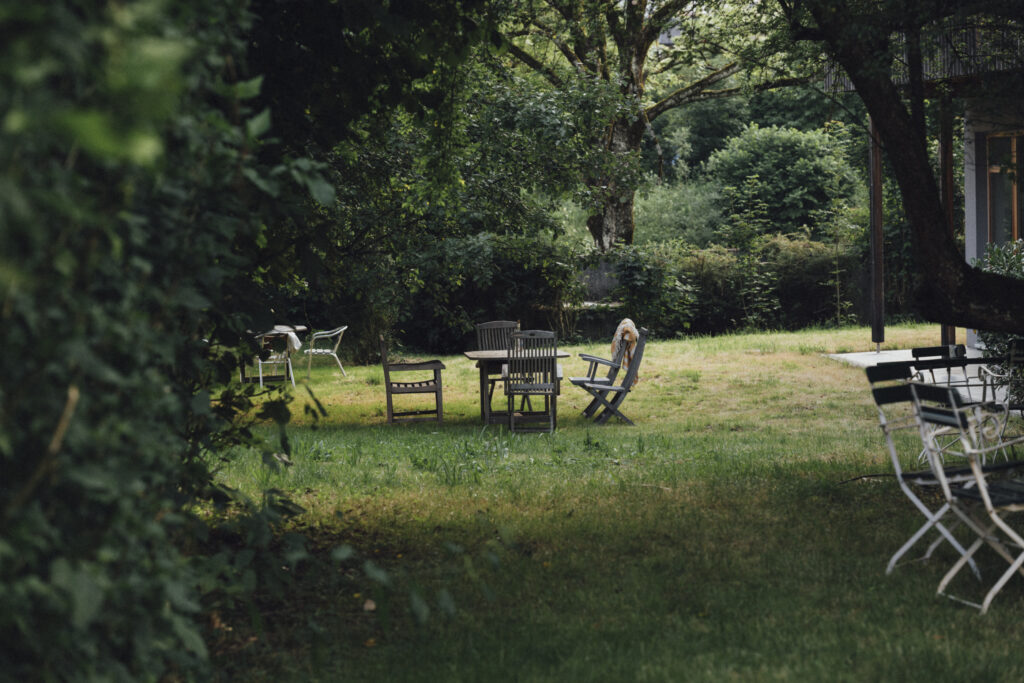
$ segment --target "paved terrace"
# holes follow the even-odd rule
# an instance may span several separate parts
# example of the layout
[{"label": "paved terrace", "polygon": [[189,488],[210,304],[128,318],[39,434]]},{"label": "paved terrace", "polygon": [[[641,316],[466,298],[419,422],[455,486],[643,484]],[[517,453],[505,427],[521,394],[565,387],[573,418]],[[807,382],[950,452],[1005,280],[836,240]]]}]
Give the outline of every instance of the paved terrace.
[{"label": "paved terrace", "polygon": [[[910,349],[902,349],[836,354],[827,354],[832,359],[858,367],[869,367],[883,362],[902,361],[911,361],[913,358]],[[969,387],[973,387],[976,392],[980,386],[977,374],[977,367],[969,370],[970,376],[964,377],[962,373],[954,372],[952,384],[964,387],[969,399],[978,400],[981,396],[971,396],[972,392]],[[966,352],[967,358],[979,358],[983,355],[980,350],[967,347]],[[948,383],[943,370],[935,370],[935,383]],[[996,401],[1001,401],[1004,389],[996,386]]]}]

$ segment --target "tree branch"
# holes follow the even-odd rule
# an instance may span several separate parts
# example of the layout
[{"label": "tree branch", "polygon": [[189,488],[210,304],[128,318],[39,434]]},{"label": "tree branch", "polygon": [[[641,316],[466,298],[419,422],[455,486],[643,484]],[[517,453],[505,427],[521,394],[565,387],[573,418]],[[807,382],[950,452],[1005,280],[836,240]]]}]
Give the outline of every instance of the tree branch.
[{"label": "tree branch", "polygon": [[562,79],[557,74],[554,70],[548,67],[524,50],[520,48],[511,41],[507,41],[509,53],[522,63],[542,76],[554,86],[559,87],[563,85]]},{"label": "tree branch", "polygon": [[696,95],[706,90],[711,86],[733,75],[741,70],[740,62],[733,62],[689,85],[678,89],[650,107],[645,111],[650,121],[663,113],[694,99]]}]

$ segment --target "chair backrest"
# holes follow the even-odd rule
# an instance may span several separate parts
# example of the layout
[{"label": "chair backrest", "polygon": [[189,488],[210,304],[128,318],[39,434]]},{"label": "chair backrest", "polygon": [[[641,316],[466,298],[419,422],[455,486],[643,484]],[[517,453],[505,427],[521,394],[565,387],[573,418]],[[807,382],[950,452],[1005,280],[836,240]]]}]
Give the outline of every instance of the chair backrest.
[{"label": "chair backrest", "polygon": [[914,359],[930,359],[962,358],[966,357],[966,347],[962,344],[946,345],[911,348],[911,354]]},{"label": "chair backrest", "polygon": [[922,347],[911,349],[917,381],[925,381],[926,375],[931,383],[943,383],[948,387],[958,386],[970,400],[976,400],[972,393],[977,390],[985,391],[984,382],[976,381],[972,382],[971,375],[976,373],[975,360],[967,357],[966,348],[963,344],[956,344],[928,347]]},{"label": "chair backrest", "polygon": [[519,323],[514,321],[492,321],[476,324],[477,342],[477,346],[478,350],[503,350],[509,348],[509,341],[511,334],[519,329]]},{"label": "chair backrest", "polygon": [[515,386],[517,390],[533,393],[554,393],[557,389],[557,340],[554,332],[542,330],[525,330],[512,332],[509,339],[508,377],[510,386]]},{"label": "chair backrest", "polygon": [[906,381],[910,380],[914,373],[915,364],[911,361],[895,361],[879,363],[873,366],[866,367],[865,370],[869,383],[873,386],[880,382],[895,381]]},{"label": "chair backrest", "polygon": [[328,330],[315,332],[312,336],[310,342],[312,347],[318,339],[319,340],[329,339],[336,336],[332,349],[332,352],[336,353],[338,347],[344,332],[348,329],[347,325]]},{"label": "chair backrest", "polygon": [[629,391],[636,382],[639,370],[644,353],[648,332],[647,328],[641,327],[638,331],[638,337],[636,346],[633,352],[632,360],[625,374],[622,379],[620,386]]}]

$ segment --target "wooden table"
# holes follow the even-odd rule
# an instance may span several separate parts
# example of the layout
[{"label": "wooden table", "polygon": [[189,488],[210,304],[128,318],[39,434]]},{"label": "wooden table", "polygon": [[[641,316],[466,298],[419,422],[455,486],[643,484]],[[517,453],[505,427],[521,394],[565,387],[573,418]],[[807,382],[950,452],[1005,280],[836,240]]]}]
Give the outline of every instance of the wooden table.
[{"label": "wooden table", "polygon": [[[503,424],[508,422],[508,411],[491,411],[490,400],[488,393],[488,376],[501,374],[502,366],[508,363],[508,350],[503,348],[498,350],[477,350],[464,352],[464,356],[470,360],[476,361],[479,370],[481,412],[482,421],[486,424]],[[567,358],[571,356],[568,352],[558,349],[556,353],[556,358]]]}]

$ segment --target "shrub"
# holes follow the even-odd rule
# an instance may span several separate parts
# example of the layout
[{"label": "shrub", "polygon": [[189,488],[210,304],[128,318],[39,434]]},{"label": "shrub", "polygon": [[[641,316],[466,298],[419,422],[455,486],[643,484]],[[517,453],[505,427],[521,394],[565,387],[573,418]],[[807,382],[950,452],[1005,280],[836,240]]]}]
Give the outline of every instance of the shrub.
[{"label": "shrub", "polygon": [[[986,271],[1017,278],[1024,279],[1024,240],[1017,240],[1001,244],[989,243],[979,265]],[[1005,356],[1009,352],[1009,340],[1021,336],[978,330],[978,339],[984,344],[986,356]],[[1011,399],[1014,403],[1024,403],[1024,368],[996,366],[994,369],[1001,373],[1007,373],[1006,384],[1012,392]]]},{"label": "shrub", "polygon": [[[806,132],[775,127],[761,128],[755,124],[747,127],[723,148],[712,154],[706,166],[707,173],[722,184],[728,205],[726,209],[736,220],[755,214],[759,221],[746,220],[750,228],[760,232],[794,233],[808,225],[811,229],[811,236],[824,236],[819,227],[822,218],[836,203],[852,196],[855,176],[844,155],[845,137],[822,131]],[[751,237],[746,230],[739,230],[739,234],[730,236],[729,246],[743,247],[747,244],[738,240]]]},{"label": "shrub", "polygon": [[623,313],[662,337],[688,333],[711,334],[743,329],[794,329],[846,321],[849,304],[845,293],[853,291],[860,255],[853,246],[821,243],[801,236],[763,236],[755,241],[751,251],[745,252],[714,245],[701,249],[678,240],[622,248],[604,256],[613,266],[619,285],[612,295],[623,304]]},{"label": "shrub", "polygon": [[720,191],[715,183],[703,181],[684,181],[671,184],[658,184],[650,188],[637,199],[635,212],[636,230],[635,244],[641,245],[653,242],[664,242],[677,239],[699,246],[706,246],[714,237],[722,220],[720,204]]},{"label": "shrub", "polygon": [[638,324],[647,327],[652,335],[671,336],[688,330],[692,323],[695,298],[694,288],[682,272],[680,254],[683,247],[677,242],[651,244],[644,247],[632,246],[620,248],[615,254],[614,267],[618,285],[613,295],[623,304],[624,316],[632,318]]},{"label": "shrub", "polygon": [[853,247],[826,243],[795,236],[777,235],[760,238],[756,250],[759,260],[768,265],[774,274],[780,310],[779,323],[784,329],[796,329],[804,327],[845,321],[850,304],[843,293],[853,291],[853,276],[858,270],[859,254]]},{"label": "shrub", "polygon": [[544,237],[499,236],[485,233],[470,237],[443,240],[415,256],[412,261],[418,282],[401,317],[402,337],[420,348],[436,352],[463,351],[475,336],[475,323],[495,319],[518,320],[523,328],[554,329],[563,339],[574,334],[573,310],[582,300],[582,286],[580,280],[580,258],[567,247]]}]

